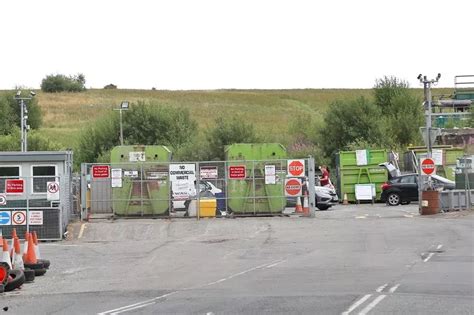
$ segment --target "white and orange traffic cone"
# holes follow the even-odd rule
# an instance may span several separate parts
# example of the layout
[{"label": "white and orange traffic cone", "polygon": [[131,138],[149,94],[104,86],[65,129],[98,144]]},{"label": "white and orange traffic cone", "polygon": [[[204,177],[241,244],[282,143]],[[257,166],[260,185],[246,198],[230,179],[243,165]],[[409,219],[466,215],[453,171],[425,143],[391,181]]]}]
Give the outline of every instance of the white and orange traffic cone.
[{"label": "white and orange traffic cone", "polygon": [[12,258],[13,260],[14,251],[15,253],[14,248],[14,241],[15,237],[17,237],[16,229],[14,227],[12,230],[11,238],[10,251],[10,255]]},{"label": "white and orange traffic cone", "polygon": [[41,259],[41,257],[39,247],[37,235],[36,231],[33,231],[32,234],[33,238],[33,242],[35,250],[36,257],[37,259]]},{"label": "white and orange traffic cone", "polygon": [[37,260],[34,247],[33,240],[32,236],[28,233],[28,239],[27,244],[28,242],[27,251],[27,252],[24,258],[24,263],[27,264],[37,264]]},{"label": "white and orange traffic cone", "polygon": [[23,260],[24,258],[25,257],[28,250],[28,246],[29,232],[25,232],[25,239],[23,247]]},{"label": "white and orange traffic cone", "polygon": [[8,247],[8,243],[6,239],[2,239],[3,243],[3,244],[2,248],[3,246],[2,262],[6,263],[9,265],[10,269],[12,269],[12,265],[11,261],[10,252]]},{"label": "white and orange traffic cone", "polygon": [[12,264],[14,269],[16,269],[25,270],[24,265],[21,253],[20,242],[19,238],[15,236],[14,241],[14,253],[12,257]]},{"label": "white and orange traffic cone", "polygon": [[348,205],[349,204],[348,200],[347,193],[344,193],[343,201],[343,205]]},{"label": "white and orange traffic cone", "polygon": [[301,203],[301,199],[299,196],[295,198],[298,200],[296,200],[295,213],[303,213],[303,208]]},{"label": "white and orange traffic cone", "polygon": [[308,194],[309,193],[305,192],[303,204],[303,211],[304,215],[308,215],[309,217],[309,203]]}]

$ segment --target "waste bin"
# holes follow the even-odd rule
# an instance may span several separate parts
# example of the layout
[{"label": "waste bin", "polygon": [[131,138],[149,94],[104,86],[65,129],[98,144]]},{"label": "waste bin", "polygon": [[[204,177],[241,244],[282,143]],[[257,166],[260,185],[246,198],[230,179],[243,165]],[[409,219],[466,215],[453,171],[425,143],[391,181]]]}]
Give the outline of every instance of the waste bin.
[{"label": "waste bin", "polygon": [[431,190],[427,191],[423,191],[422,194],[422,201],[421,215],[430,215],[439,213],[440,209],[439,192],[435,190]]}]

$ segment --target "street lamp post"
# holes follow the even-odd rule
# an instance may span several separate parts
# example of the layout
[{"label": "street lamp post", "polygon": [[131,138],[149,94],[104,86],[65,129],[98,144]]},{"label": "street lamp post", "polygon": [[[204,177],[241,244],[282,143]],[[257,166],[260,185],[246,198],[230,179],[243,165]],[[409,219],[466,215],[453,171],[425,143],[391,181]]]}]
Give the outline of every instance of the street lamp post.
[{"label": "street lamp post", "polygon": [[432,112],[432,104],[431,85],[436,84],[439,80],[442,74],[438,73],[436,79],[430,79],[432,80],[427,79],[427,76],[423,76],[420,73],[417,78],[423,85],[424,89],[425,103],[425,117],[426,121],[427,149],[427,154],[430,159],[432,156],[432,143],[431,138],[432,120],[431,116]]},{"label": "street lamp post", "polygon": [[124,110],[128,110],[129,108],[129,102],[127,101],[122,101],[122,102],[119,108],[113,110],[118,110],[120,115],[120,145],[123,146],[123,134],[122,117],[122,111]]},{"label": "street lamp post", "polygon": [[28,112],[27,108],[26,103],[25,101],[30,100],[36,95],[36,93],[32,91],[30,91],[30,96],[28,97],[21,97],[21,91],[19,90],[16,94],[14,98],[14,99],[18,101],[20,107],[21,119],[21,152],[27,152],[27,133],[30,127],[27,122],[28,118],[27,114]]}]

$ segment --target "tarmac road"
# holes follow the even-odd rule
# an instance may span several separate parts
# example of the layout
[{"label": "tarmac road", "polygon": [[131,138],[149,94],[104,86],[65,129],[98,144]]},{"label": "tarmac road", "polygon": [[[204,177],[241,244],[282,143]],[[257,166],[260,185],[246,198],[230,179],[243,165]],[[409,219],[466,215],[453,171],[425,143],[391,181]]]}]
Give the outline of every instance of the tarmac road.
[{"label": "tarmac road", "polygon": [[83,226],[74,225],[75,240],[41,244],[42,255],[52,261],[51,269],[34,283],[25,285],[22,290],[4,294],[1,298],[0,309],[7,306],[9,314],[300,314],[474,314],[474,278],[473,211],[450,213],[420,217],[416,205],[392,207],[369,205],[338,206],[329,211],[317,212],[315,219],[294,217],[218,219],[130,220],[96,220]]}]

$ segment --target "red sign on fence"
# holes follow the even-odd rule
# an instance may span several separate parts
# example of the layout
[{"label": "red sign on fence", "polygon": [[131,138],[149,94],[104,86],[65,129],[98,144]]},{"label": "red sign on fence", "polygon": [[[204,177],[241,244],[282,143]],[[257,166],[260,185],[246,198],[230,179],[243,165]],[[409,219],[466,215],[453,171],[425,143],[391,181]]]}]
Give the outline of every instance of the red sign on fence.
[{"label": "red sign on fence", "polygon": [[244,166],[229,166],[229,178],[232,179],[245,179],[246,177],[246,167]]},{"label": "red sign on fence", "polygon": [[302,176],[304,175],[305,167],[305,161],[303,160],[288,160],[288,172],[289,176],[293,176],[295,177]]},{"label": "red sign on fence", "polygon": [[301,196],[302,192],[302,184],[300,179],[292,178],[285,180],[285,192],[286,196]]},{"label": "red sign on fence", "polygon": [[24,180],[22,179],[6,179],[5,184],[5,192],[9,194],[22,194],[24,191]]},{"label": "red sign on fence", "polygon": [[92,166],[92,174],[93,178],[108,178],[110,173],[110,167],[107,165],[96,165]]}]

